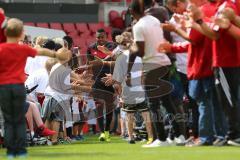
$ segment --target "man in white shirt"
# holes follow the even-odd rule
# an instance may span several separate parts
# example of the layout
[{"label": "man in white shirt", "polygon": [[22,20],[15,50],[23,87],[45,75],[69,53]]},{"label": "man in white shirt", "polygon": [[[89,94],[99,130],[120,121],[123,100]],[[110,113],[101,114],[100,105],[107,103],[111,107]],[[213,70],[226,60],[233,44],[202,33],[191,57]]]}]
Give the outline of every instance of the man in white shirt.
[{"label": "man in white shirt", "polygon": [[[131,64],[134,60],[136,56],[142,57],[144,67],[145,77],[145,85],[146,93],[150,103],[150,109],[152,114],[152,118],[154,128],[156,132],[155,135],[155,140],[152,144],[148,145],[144,145],[143,147],[154,147],[170,145],[167,141],[167,135],[165,134],[164,125],[162,120],[163,118],[160,112],[160,99],[163,105],[166,109],[169,114],[175,116],[177,111],[176,106],[172,102],[170,94],[173,89],[173,85],[169,81],[168,72],[171,62],[167,55],[163,53],[158,53],[157,48],[159,42],[164,42],[163,31],[161,27],[160,29],[160,24],[159,20],[149,15],[144,15],[144,4],[153,2],[150,0],[140,1],[138,0],[133,0],[133,1],[130,7],[130,11],[133,16],[137,21],[133,28],[134,41],[136,42],[138,50],[131,53],[130,58],[128,69],[129,76],[132,65]],[[174,119],[172,123],[176,134],[176,137],[180,136],[179,126]],[[162,80],[159,79],[162,78]]]}]

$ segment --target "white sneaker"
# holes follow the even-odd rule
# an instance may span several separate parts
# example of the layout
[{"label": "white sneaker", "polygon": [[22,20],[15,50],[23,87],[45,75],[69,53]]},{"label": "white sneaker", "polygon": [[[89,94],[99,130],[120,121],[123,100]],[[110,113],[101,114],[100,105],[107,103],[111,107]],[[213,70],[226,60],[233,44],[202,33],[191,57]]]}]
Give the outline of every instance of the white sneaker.
[{"label": "white sneaker", "polygon": [[144,148],[148,148],[159,147],[159,146],[161,142],[159,139],[157,139],[150,144],[147,144],[141,146]]},{"label": "white sneaker", "polygon": [[153,142],[154,143],[142,145],[143,148],[152,148],[165,146],[169,146],[170,144],[166,141],[161,141],[158,139]]},{"label": "white sneaker", "polygon": [[166,140],[169,144],[170,145],[176,145],[175,140],[172,140],[172,139],[168,137]]},{"label": "white sneaker", "polygon": [[180,137],[176,137],[175,136],[174,141],[176,144],[177,145],[184,145],[186,141],[184,136],[182,135],[178,136]]}]

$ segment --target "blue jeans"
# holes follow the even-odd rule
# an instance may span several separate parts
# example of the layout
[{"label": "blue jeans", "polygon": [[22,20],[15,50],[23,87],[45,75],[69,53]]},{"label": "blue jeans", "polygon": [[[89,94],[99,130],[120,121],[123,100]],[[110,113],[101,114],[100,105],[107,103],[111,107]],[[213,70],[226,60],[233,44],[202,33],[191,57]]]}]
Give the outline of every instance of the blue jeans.
[{"label": "blue jeans", "polygon": [[213,77],[209,77],[207,78],[196,80],[191,80],[189,83],[189,93],[192,98],[197,101],[197,102],[199,106],[199,124],[198,122],[199,128],[199,137],[201,142],[210,144],[213,142],[216,131],[215,132],[214,117],[214,107],[213,103],[214,99],[213,95],[214,87],[214,79]]}]

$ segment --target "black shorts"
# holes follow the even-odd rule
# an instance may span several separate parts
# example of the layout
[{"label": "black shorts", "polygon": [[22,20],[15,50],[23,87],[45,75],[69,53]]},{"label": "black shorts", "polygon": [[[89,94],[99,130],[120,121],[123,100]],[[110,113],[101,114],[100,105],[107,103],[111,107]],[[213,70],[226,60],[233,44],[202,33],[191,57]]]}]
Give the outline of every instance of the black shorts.
[{"label": "black shorts", "polygon": [[144,102],[136,104],[123,104],[123,108],[122,110],[128,113],[133,113],[139,111],[137,112],[142,112],[149,111],[148,103],[145,101]]},{"label": "black shorts", "polygon": [[30,106],[30,103],[26,101],[24,106],[24,110],[25,114],[27,113]]}]

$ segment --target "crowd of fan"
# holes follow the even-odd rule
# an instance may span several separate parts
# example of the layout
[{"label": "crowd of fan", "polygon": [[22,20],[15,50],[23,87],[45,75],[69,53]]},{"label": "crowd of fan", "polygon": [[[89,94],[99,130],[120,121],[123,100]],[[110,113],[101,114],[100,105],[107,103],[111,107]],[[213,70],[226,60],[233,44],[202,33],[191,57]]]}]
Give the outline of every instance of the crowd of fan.
[{"label": "crowd of fan", "polygon": [[[240,27],[240,2],[232,0],[165,0],[166,6],[160,6],[157,0],[133,0],[128,10],[132,18],[131,24],[123,31],[116,31],[113,35],[113,42],[107,42],[106,32],[100,28],[96,33],[96,42],[89,46],[87,53],[80,53],[77,47],[73,47],[73,40],[68,36],[52,39],[42,36],[36,37],[32,42],[24,34],[22,21],[14,18],[6,18],[2,9],[0,19],[2,25],[0,51],[0,104],[4,121],[4,143],[7,149],[7,157],[26,156],[26,123],[29,129],[28,141],[38,141],[42,137],[46,137],[50,145],[56,145],[60,143],[70,143],[74,141],[83,140],[83,126],[88,123],[94,134],[99,133],[99,141],[111,141],[111,134],[118,133],[131,144],[135,144],[137,136],[134,129],[138,121],[138,116],[142,117],[141,126],[146,129],[146,144],[141,146],[145,148],[176,145],[195,146],[213,145],[217,146],[228,145],[240,146],[240,51],[239,47]],[[166,126],[170,126],[169,131]]]}]

